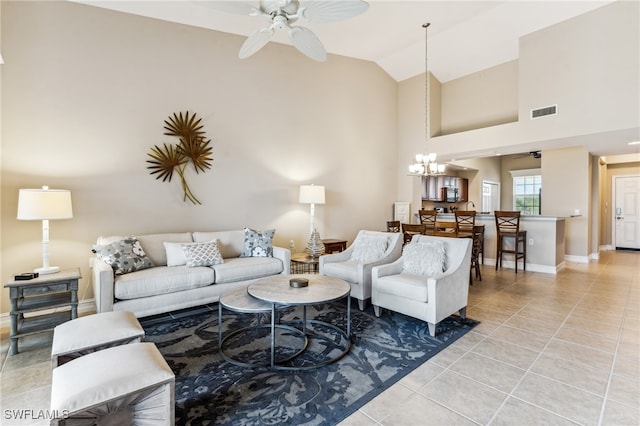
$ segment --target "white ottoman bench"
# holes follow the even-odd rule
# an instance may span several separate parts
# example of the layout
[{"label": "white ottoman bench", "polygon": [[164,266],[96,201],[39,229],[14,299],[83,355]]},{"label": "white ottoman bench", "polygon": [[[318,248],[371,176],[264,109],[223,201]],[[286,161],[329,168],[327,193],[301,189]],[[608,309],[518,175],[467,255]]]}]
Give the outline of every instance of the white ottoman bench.
[{"label": "white ottoman bench", "polygon": [[126,311],[111,311],[77,318],[59,325],[54,328],[51,359],[53,368],[79,357],[96,351],[115,346],[142,341],[145,334],[144,330],[133,313]]},{"label": "white ottoman bench", "polygon": [[154,344],[150,342],[141,342],[109,348],[77,358],[53,370],[51,394],[51,413],[57,417],[51,421],[51,425],[91,424],[106,425],[173,425],[175,421],[174,395],[175,377],[172,371]]}]

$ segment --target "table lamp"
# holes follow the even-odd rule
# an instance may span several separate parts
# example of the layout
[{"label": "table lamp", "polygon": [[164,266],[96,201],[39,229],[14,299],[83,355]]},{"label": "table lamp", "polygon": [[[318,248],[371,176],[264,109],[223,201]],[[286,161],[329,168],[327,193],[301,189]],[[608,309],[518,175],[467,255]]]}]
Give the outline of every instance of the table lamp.
[{"label": "table lamp", "polygon": [[315,204],[325,204],[325,187],[320,185],[300,185],[299,203],[310,204],[310,224],[309,233],[310,235],[307,247],[307,251],[313,258],[325,252],[324,251],[324,246],[319,237],[319,234],[315,228],[314,218],[315,214]]},{"label": "table lamp", "polygon": [[49,266],[49,220],[70,219],[73,217],[72,208],[71,195],[69,190],[49,189],[46,185],[41,189],[19,189],[17,220],[42,220],[42,232],[43,236],[42,253],[42,267],[33,271],[40,274],[49,274],[59,272],[60,268],[56,266]]}]

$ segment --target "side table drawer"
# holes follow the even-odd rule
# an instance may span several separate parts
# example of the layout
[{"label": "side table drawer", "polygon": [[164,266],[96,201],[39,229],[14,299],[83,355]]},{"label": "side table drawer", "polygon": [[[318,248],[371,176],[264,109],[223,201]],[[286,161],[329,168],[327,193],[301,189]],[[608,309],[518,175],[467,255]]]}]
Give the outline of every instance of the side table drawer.
[{"label": "side table drawer", "polygon": [[29,287],[23,289],[23,297],[26,297],[51,293],[63,292],[69,290],[69,282],[62,282],[48,285]]}]

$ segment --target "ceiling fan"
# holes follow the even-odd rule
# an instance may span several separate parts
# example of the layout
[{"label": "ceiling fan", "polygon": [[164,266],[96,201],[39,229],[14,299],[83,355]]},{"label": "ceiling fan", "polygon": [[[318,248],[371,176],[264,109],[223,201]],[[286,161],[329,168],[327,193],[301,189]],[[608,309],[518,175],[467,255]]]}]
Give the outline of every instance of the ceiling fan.
[{"label": "ceiling fan", "polygon": [[256,31],[249,36],[240,49],[239,54],[240,59],[249,57],[257,52],[268,43],[276,31],[287,31],[292,43],[300,52],[317,61],[325,61],[327,56],[325,48],[315,34],[310,30],[304,27],[290,25],[299,20],[311,23],[324,23],[342,20],[357,16],[368,9],[368,3],[361,0],[312,0],[301,3],[297,0],[260,0],[258,5],[243,1],[219,1],[207,2],[209,6],[225,12],[254,16],[261,16],[266,18],[271,24]]}]

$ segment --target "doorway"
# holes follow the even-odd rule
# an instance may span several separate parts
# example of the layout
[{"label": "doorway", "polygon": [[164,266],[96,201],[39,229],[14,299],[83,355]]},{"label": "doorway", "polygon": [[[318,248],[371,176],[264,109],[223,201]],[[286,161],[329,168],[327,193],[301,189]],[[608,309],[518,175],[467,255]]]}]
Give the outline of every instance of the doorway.
[{"label": "doorway", "polygon": [[495,211],[500,210],[500,188],[499,183],[485,180],[482,180],[482,211],[489,214],[493,214]]},{"label": "doorway", "polygon": [[614,176],[612,184],[613,203],[613,222],[612,226],[613,232],[614,245],[616,249],[629,249],[640,250],[640,176]]}]

